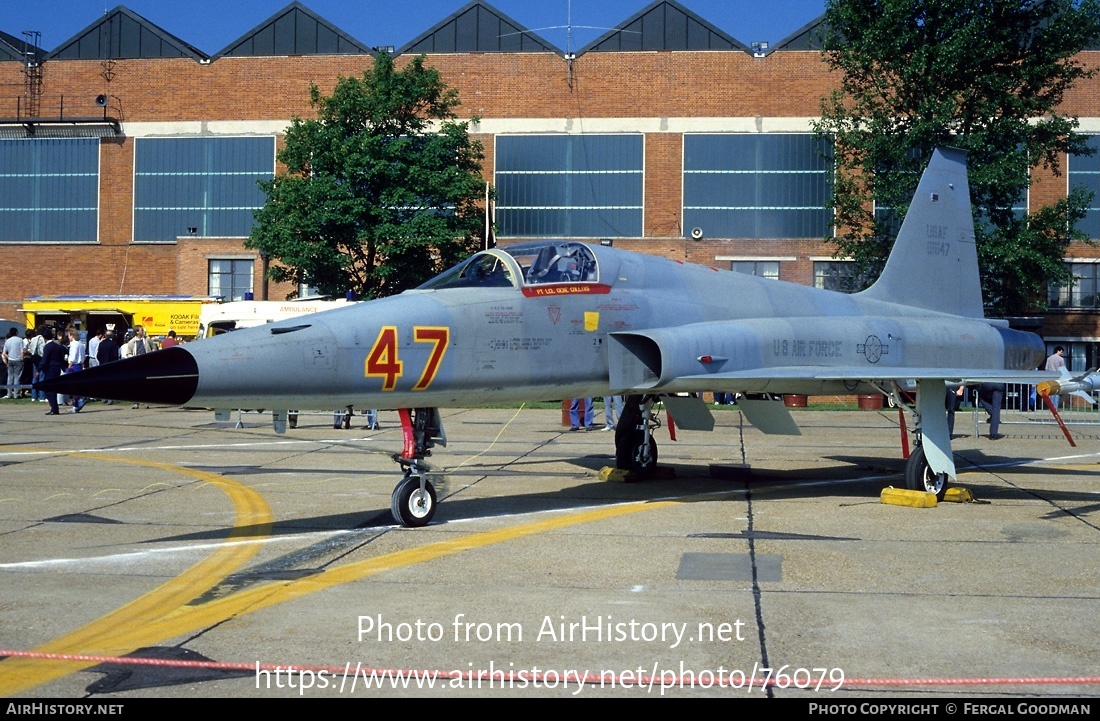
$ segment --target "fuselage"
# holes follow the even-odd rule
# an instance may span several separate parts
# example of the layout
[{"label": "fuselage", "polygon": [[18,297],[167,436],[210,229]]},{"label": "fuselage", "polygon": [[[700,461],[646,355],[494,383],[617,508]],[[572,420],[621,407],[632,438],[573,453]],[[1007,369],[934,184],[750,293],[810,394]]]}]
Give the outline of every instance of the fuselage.
[{"label": "fuselage", "polygon": [[[784,393],[841,393],[874,388],[854,385],[860,380],[775,379],[774,369],[788,367],[864,367],[880,376],[884,368],[928,367],[1023,370],[1035,367],[1043,358],[1042,340],[981,319],[965,318],[609,248],[558,241],[483,252],[424,287],[392,297],[240,331],[186,345],[200,372],[188,405],[235,408],[445,407],[589,396],[640,389],[652,392],[726,389],[729,381],[709,387],[695,377],[716,370],[747,374],[735,390]],[[643,334],[664,357],[649,377],[628,377],[609,366],[609,345]],[[584,256],[585,274],[535,277],[532,271],[540,251],[548,246]],[[770,370],[759,379],[750,377],[756,368]]]}]

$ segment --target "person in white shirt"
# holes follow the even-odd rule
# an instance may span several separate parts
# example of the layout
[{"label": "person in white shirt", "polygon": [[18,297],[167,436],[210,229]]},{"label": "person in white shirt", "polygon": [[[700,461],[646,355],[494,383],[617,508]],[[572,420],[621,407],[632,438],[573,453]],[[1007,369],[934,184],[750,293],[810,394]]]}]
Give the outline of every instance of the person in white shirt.
[{"label": "person in white shirt", "polygon": [[98,347],[105,334],[105,330],[101,327],[88,341],[87,368],[97,367],[99,363],[97,357]]},{"label": "person in white shirt", "polygon": [[[1047,359],[1044,368],[1047,371],[1061,373],[1067,366],[1064,356],[1064,348],[1060,345],[1055,347],[1054,351]],[[1049,400],[1054,409],[1058,409],[1060,397],[1057,395],[1051,395]]]},{"label": "person in white shirt", "polygon": [[[39,366],[42,359],[46,342],[41,331],[37,331],[31,338],[26,353],[25,363],[32,363],[32,384],[45,377],[43,371]],[[31,398],[40,402],[47,402],[46,394],[42,391],[37,391],[32,388],[31,393]]]},{"label": "person in white shirt", "polygon": [[9,331],[6,339],[3,345],[2,358],[7,367],[7,382],[8,388],[5,398],[14,399],[18,397],[18,386],[21,380],[24,362],[24,350],[23,339],[19,337],[18,330],[13,327]]},{"label": "person in white shirt", "polygon": [[[78,372],[82,370],[86,361],[86,350],[84,344],[79,337],[79,331],[74,327],[70,326],[67,331],[70,341],[68,355],[68,373]],[[73,413],[79,413],[85,405],[84,398],[77,396],[72,396],[72,406],[68,412]]]},{"label": "person in white shirt", "polygon": [[[134,325],[134,337],[125,344],[123,351],[123,357],[132,357],[152,352],[157,350],[155,343],[146,336],[145,329],[140,325]],[[131,408],[138,409],[140,404],[136,403]],[[148,408],[148,404],[144,407]]]}]

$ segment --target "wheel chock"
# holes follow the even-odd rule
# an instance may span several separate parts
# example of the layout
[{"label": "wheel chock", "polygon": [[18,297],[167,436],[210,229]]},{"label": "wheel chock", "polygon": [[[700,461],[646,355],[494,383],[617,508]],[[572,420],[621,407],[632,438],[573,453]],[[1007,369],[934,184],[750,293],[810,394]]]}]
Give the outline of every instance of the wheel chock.
[{"label": "wheel chock", "polygon": [[610,467],[603,467],[599,473],[599,479],[603,481],[610,481],[626,483],[637,481],[637,474],[632,471]]},{"label": "wheel chock", "polygon": [[931,508],[937,506],[937,498],[935,493],[888,487],[882,490],[880,497],[880,503],[919,508]]},{"label": "wheel chock", "polygon": [[946,490],[943,501],[955,503],[969,503],[975,501],[973,494],[966,487],[951,487]]}]

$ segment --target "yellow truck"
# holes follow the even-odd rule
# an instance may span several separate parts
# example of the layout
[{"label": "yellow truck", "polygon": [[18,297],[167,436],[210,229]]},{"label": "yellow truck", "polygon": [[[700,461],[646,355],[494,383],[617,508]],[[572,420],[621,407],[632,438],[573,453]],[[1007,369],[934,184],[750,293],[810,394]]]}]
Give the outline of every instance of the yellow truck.
[{"label": "yellow truck", "polygon": [[178,338],[189,340],[198,336],[201,311],[204,306],[217,303],[218,298],[213,296],[139,295],[108,296],[104,295],[60,295],[56,296],[35,296],[25,299],[21,311],[25,314],[27,327],[37,328],[43,325],[60,326],[74,325],[82,331],[93,333],[101,327],[113,326],[119,336],[135,325],[142,325],[150,337],[160,337],[175,329]]}]

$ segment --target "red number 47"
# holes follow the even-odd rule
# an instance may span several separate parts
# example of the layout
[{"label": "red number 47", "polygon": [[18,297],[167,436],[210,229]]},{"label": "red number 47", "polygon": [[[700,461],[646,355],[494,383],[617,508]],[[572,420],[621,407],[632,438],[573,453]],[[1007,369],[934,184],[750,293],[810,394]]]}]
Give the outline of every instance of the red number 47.
[{"label": "red number 47", "polygon": [[[403,374],[404,362],[399,358],[398,343],[398,331],[396,326],[383,326],[380,331],[366,359],[364,373],[365,377],[379,377],[383,379],[382,391],[394,391],[397,381]],[[414,326],[413,331],[414,341],[418,343],[431,343],[432,347],[428,360],[419,378],[412,390],[425,390],[432,384],[448,347],[450,329],[446,327],[424,326]]]}]

